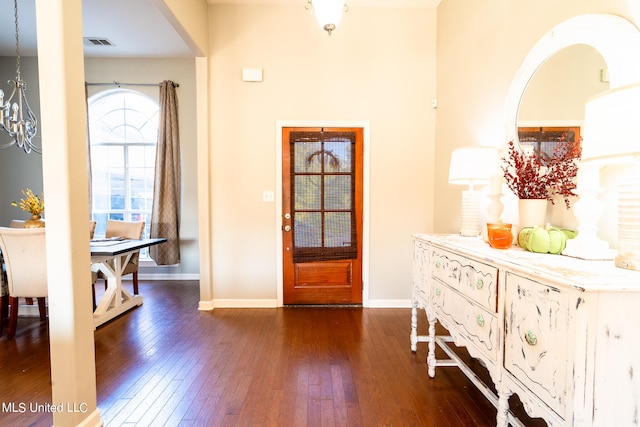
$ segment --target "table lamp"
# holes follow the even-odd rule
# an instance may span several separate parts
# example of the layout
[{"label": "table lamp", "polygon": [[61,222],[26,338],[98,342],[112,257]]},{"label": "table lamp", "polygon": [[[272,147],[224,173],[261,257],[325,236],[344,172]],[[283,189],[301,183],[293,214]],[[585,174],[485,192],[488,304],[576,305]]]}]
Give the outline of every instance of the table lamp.
[{"label": "table lamp", "polygon": [[[600,170],[605,165],[626,163],[636,161],[635,157],[640,156],[640,83],[609,90],[588,99],[585,110],[581,162],[579,167],[576,193],[581,197],[574,205],[578,234],[576,238],[568,241],[563,254],[585,259],[615,259],[615,251],[609,248],[608,243],[600,239],[597,235],[598,230],[597,223],[602,213],[602,206],[597,196],[600,191]],[[637,242],[640,234],[640,194],[635,190],[640,186],[628,188],[620,193],[618,233],[619,237],[619,259],[623,250],[626,254],[623,258],[640,260],[640,246]],[[621,258],[615,265],[633,264]],[[621,208],[626,215],[621,216]]]},{"label": "table lamp", "polygon": [[463,236],[478,236],[480,232],[479,220],[480,216],[480,207],[481,193],[474,189],[474,185],[479,185],[488,184],[491,176],[495,175],[498,166],[498,148],[488,147],[472,146],[474,147],[462,147],[453,151],[451,157],[448,182],[451,184],[468,185],[468,189],[463,191],[462,198],[461,228],[460,233]]}]

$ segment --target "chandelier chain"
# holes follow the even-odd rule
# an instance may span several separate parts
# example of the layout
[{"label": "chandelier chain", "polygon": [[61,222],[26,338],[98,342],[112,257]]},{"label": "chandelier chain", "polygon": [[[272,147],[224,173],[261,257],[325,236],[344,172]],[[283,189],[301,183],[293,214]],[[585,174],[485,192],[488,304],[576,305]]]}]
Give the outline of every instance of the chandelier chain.
[{"label": "chandelier chain", "polygon": [[14,0],[14,6],[15,28],[16,50],[16,68],[17,78],[19,79],[21,78],[20,69],[20,58],[19,35],[19,31],[18,8],[18,0]]}]

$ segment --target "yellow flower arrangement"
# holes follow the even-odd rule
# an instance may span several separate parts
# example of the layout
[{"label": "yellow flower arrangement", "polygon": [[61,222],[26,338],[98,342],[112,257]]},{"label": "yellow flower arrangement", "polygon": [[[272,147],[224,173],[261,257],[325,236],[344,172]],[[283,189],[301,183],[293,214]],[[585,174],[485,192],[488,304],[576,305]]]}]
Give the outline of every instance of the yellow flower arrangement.
[{"label": "yellow flower arrangement", "polygon": [[31,189],[27,188],[26,190],[21,190],[21,192],[26,198],[21,199],[19,203],[14,201],[10,203],[13,206],[19,207],[23,210],[32,214],[33,215],[41,215],[44,211],[44,200],[43,195],[39,196],[35,195]]}]

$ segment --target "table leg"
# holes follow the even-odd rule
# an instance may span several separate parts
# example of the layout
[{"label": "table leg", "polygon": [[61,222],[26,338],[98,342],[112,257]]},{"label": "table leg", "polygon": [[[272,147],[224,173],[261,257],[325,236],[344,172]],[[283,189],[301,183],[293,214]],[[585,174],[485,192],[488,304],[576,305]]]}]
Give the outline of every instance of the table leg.
[{"label": "table leg", "polygon": [[96,327],[110,320],[134,307],[142,304],[142,297],[138,295],[133,296],[124,289],[122,285],[122,272],[132,254],[125,256],[117,256],[110,260],[94,263],[92,269],[102,272],[107,281],[107,287],[94,312],[94,326]]}]

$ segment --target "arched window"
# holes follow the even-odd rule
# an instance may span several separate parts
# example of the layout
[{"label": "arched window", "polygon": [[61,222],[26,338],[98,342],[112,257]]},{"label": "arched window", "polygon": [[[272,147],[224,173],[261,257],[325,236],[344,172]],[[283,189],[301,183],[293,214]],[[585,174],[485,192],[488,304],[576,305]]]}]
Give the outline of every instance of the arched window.
[{"label": "arched window", "polygon": [[91,146],[92,188],[92,218],[97,221],[96,236],[104,236],[107,219],[131,221],[145,220],[144,238],[149,236],[153,193],[155,158],[157,140],[159,107],[157,102],[138,92],[122,89],[114,89],[97,94],[89,98],[89,127]]}]

